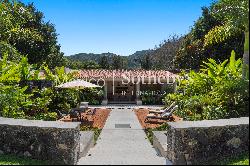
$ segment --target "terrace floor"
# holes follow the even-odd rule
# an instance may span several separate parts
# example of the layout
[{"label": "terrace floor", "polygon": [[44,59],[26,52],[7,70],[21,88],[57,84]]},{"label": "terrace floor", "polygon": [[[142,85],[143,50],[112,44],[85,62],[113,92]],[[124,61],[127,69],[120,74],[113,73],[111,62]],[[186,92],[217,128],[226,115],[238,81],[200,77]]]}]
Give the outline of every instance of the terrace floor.
[{"label": "terrace floor", "polygon": [[158,157],[157,153],[148,140],[145,133],[140,124],[133,110],[134,109],[127,109],[126,107],[122,109],[114,108],[107,120],[105,125],[95,147],[89,151],[88,155],[79,160],[79,165],[170,165],[171,163],[163,157]]}]

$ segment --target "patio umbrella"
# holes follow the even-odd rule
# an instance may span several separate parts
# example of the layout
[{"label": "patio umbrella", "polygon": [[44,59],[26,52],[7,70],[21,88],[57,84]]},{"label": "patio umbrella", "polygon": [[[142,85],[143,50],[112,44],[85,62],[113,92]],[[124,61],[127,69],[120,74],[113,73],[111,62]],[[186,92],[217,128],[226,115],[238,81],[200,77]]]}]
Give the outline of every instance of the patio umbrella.
[{"label": "patio umbrella", "polygon": [[[101,86],[93,84],[89,82],[82,80],[76,80],[72,81],[62,84],[58,86],[56,86],[57,88],[72,89],[77,89],[81,90],[79,89],[90,88],[100,88]],[[79,92],[79,97],[80,95],[80,90]],[[73,111],[72,115],[74,113]]]},{"label": "patio umbrella", "polygon": [[82,80],[76,80],[72,81],[62,84],[58,86],[55,87],[60,88],[68,88],[77,89],[92,88],[100,88],[101,86],[93,84],[89,82]]}]

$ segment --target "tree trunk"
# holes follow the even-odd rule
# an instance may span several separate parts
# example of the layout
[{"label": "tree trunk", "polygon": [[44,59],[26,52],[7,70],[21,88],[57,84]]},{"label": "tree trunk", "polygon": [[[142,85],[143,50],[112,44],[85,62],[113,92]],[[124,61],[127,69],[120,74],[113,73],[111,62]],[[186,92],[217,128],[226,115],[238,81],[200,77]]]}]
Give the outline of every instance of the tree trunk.
[{"label": "tree trunk", "polygon": [[247,78],[249,73],[249,32],[246,32],[245,35],[245,46],[244,51],[245,49],[244,53],[243,58],[243,78]]}]

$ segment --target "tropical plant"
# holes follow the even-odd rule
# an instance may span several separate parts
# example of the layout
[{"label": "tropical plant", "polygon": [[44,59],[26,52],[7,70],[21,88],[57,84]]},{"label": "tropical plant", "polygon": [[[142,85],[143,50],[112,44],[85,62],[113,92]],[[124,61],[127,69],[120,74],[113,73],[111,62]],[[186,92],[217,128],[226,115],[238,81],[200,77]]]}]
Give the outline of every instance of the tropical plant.
[{"label": "tropical plant", "polygon": [[0,83],[9,83],[7,84],[14,83],[18,83],[20,80],[20,71],[19,73],[20,69],[18,64],[17,66],[16,63],[9,61],[8,60],[8,55],[6,54],[5,53],[2,59],[0,59]]},{"label": "tropical plant", "polygon": [[88,101],[90,105],[100,105],[103,99],[103,94],[105,93],[101,90],[96,89],[98,88],[86,88],[82,90],[80,90],[80,100],[83,101]]},{"label": "tropical plant", "polygon": [[18,86],[5,86],[2,84],[0,84],[1,88],[0,89],[0,115],[5,117],[16,118],[25,118],[25,111],[22,109],[31,105],[32,103],[28,100],[26,100],[32,96],[33,95],[27,94],[25,92],[27,87],[21,88]]},{"label": "tropical plant", "polygon": [[[206,7],[202,8],[203,12],[201,17],[196,21],[190,33],[185,36],[183,43],[175,57],[175,64],[176,68],[186,69],[190,69],[199,70],[202,62],[209,58],[213,59],[218,63],[222,62],[230,57],[231,50],[235,50],[236,58],[242,58],[244,53],[244,32],[246,28],[244,26],[243,19],[249,16],[244,12],[249,10],[246,7],[247,0],[242,0],[245,2],[240,2],[240,0],[219,0],[219,1],[212,3],[210,7]],[[230,10],[231,12],[232,8],[237,8],[236,12],[239,12],[235,15],[232,13],[230,14],[225,11]],[[239,13],[245,13],[240,16],[239,17]],[[237,4],[235,6],[230,3]]]},{"label": "tropical plant", "polygon": [[148,105],[161,105],[162,103],[163,96],[160,93],[160,91],[156,91],[158,92],[154,91],[148,90],[143,92],[142,92],[140,96],[143,104]]},{"label": "tropical plant", "polygon": [[180,108],[177,112],[178,115],[186,119],[191,120],[211,119],[228,118],[243,116],[247,116],[248,114],[249,101],[248,103],[249,95],[249,78],[242,78],[242,59],[235,60],[235,55],[234,51],[233,51],[229,60],[225,60],[225,61],[221,63],[217,63],[214,59],[210,59],[202,65],[202,70],[199,72],[190,71],[187,75],[186,79],[182,80],[178,88],[178,91],[174,94],[167,95],[165,102],[168,104],[173,101],[177,102]]},{"label": "tropical plant", "polygon": [[218,27],[214,27],[205,37],[205,42],[204,42],[206,47],[208,46],[215,45],[221,42],[225,42],[226,40],[230,38],[235,37],[235,34],[239,33],[243,33],[245,34],[245,38],[243,39],[245,43],[244,46],[244,51],[245,51],[243,60],[246,64],[243,67],[243,77],[246,77],[248,67],[246,67],[250,64],[247,64],[247,59],[249,59],[249,27],[249,1],[247,0],[220,0],[215,5],[213,9],[214,16],[217,18],[221,18],[223,19],[223,23],[222,25]]}]

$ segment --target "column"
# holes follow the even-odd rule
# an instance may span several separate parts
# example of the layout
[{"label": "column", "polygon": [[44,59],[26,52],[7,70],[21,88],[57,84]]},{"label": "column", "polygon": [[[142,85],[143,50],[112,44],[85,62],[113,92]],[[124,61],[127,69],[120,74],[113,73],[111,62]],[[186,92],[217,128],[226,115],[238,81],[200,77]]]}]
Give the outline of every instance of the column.
[{"label": "column", "polygon": [[142,105],[142,102],[140,96],[140,83],[136,83],[136,104],[138,105]]},{"label": "column", "polygon": [[106,80],[104,87],[104,98],[102,102],[102,105],[108,105],[108,93],[107,95],[108,91],[108,85],[106,84],[108,84]]}]

